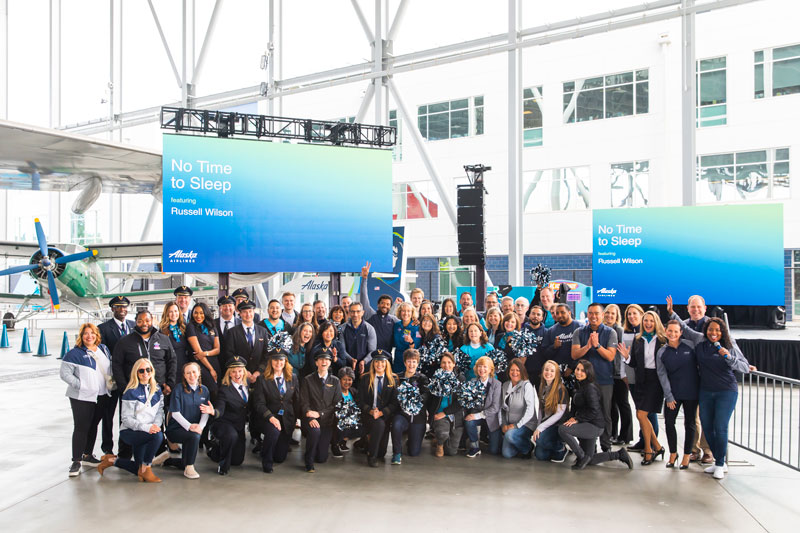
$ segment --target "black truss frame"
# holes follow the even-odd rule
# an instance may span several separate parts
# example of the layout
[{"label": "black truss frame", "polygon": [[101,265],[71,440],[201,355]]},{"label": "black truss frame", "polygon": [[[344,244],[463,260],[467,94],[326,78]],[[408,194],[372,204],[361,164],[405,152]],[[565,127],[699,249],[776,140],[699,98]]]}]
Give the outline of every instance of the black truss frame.
[{"label": "black truss frame", "polygon": [[396,145],[397,128],[387,126],[293,118],[219,111],[173,107],[161,107],[161,128],[181,132],[190,132],[206,134],[215,134],[220,137],[243,137],[293,139],[311,143],[328,143],[336,145],[350,145],[372,147],[391,147]]}]

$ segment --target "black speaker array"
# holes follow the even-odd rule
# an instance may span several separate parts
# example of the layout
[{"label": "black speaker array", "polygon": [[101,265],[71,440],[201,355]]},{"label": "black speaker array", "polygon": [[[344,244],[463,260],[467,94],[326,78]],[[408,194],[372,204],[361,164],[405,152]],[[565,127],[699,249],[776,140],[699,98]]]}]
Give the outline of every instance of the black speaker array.
[{"label": "black speaker array", "polygon": [[460,186],[457,191],[457,221],[459,264],[464,265],[483,265],[485,261],[484,214],[484,188],[480,186]]}]

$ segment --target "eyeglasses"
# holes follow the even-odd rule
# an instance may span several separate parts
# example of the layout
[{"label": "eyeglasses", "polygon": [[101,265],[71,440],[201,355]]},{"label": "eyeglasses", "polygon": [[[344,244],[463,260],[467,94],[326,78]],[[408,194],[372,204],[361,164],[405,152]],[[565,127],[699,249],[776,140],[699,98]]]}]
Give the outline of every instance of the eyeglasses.
[{"label": "eyeglasses", "polygon": [[152,369],[148,368],[141,368],[139,369],[138,369],[137,373],[140,374],[152,373]]}]

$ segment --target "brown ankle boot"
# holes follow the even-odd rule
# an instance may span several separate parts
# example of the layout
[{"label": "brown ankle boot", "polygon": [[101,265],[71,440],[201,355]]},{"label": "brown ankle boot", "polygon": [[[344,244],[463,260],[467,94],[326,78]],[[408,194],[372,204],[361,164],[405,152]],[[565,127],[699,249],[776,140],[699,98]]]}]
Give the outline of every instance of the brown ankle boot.
[{"label": "brown ankle boot", "polygon": [[103,475],[105,469],[109,467],[114,465],[117,456],[109,455],[104,455],[101,460],[100,464],[96,467],[101,476]]},{"label": "brown ankle boot", "polygon": [[443,457],[444,455],[444,445],[442,444],[436,443],[434,455],[437,457]]},{"label": "brown ankle boot", "polygon": [[146,466],[142,468],[139,477],[140,481],[151,483],[158,483],[162,480],[156,476],[152,471],[151,466]]}]

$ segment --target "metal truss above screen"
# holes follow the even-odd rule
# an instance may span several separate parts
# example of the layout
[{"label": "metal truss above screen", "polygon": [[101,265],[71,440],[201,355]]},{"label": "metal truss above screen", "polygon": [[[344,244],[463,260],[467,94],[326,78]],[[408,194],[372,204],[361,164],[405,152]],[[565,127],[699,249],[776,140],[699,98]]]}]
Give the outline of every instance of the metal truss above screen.
[{"label": "metal truss above screen", "polygon": [[369,147],[391,147],[396,144],[397,132],[395,127],[354,123],[293,118],[171,107],[161,107],[161,128],[174,130],[178,132],[194,132],[206,134],[216,134],[221,137],[237,136],[246,137],[292,139],[313,143],[329,143],[339,145],[351,145]]}]

